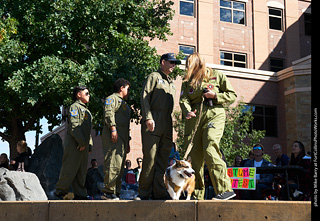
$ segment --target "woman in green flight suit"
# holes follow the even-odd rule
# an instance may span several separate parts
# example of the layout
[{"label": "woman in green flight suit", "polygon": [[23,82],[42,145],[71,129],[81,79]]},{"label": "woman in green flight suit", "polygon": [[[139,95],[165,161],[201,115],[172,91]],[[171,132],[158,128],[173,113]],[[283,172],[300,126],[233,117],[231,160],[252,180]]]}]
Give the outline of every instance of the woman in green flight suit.
[{"label": "woman in green flight suit", "polygon": [[[205,191],[204,180],[204,162],[206,162],[214,189],[216,196],[212,199],[223,200],[232,199],[235,195],[232,189],[230,179],[227,174],[226,164],[223,160],[219,147],[220,140],[223,134],[225,123],[225,112],[223,104],[234,102],[236,98],[236,94],[226,76],[222,73],[207,67],[203,58],[199,53],[194,53],[189,55],[186,61],[186,75],[182,84],[180,100],[180,106],[182,110],[183,117],[185,117],[185,137],[184,142],[186,147],[190,142],[193,135],[193,146],[190,152],[189,156],[191,156],[193,169],[195,170],[196,181],[196,185],[193,197],[200,200],[204,198]],[[199,127],[195,128],[197,123]],[[200,111],[202,105],[202,111]]]}]

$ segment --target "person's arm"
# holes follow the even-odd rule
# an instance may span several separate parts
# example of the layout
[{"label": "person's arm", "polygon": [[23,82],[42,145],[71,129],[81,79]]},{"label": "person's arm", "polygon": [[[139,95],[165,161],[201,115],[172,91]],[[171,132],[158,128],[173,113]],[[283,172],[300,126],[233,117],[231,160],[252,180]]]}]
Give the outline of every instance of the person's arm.
[{"label": "person's arm", "polygon": [[214,103],[217,104],[233,103],[235,100],[237,96],[231,84],[227,78],[226,75],[220,72],[219,74],[220,76],[220,80],[219,85],[220,83],[219,91],[215,91],[216,95],[215,100],[214,98]]},{"label": "person's arm", "polygon": [[195,117],[196,110],[191,110],[191,102],[189,97],[188,94],[187,82],[183,82],[182,84],[180,97],[179,104],[182,111],[182,114],[183,118],[190,119],[191,117]]},{"label": "person's arm", "polygon": [[71,134],[78,144],[77,149],[82,150],[83,150],[86,145],[85,137],[82,132],[81,127],[82,122],[83,124],[83,120],[81,114],[81,109],[75,104],[74,104],[70,106],[69,111],[69,121],[71,125]]},{"label": "person's arm", "polygon": [[150,102],[151,102],[152,93],[156,85],[157,80],[153,74],[150,74],[145,81],[142,92],[141,97],[141,106],[142,116],[147,126],[150,131],[154,131],[155,125],[155,123],[152,115]]},{"label": "person's arm", "polygon": [[114,143],[116,143],[118,139],[118,135],[116,127],[115,113],[116,113],[121,105],[121,104],[115,97],[111,96],[109,96],[105,101],[104,109],[105,113],[104,121],[106,126],[110,129],[111,135],[111,141]]}]

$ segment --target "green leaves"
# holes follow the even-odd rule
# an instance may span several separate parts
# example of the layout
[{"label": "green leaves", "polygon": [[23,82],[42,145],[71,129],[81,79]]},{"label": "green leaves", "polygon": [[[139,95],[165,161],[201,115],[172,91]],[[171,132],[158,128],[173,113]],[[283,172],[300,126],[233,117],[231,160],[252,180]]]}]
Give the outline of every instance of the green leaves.
[{"label": "green leaves", "polygon": [[265,137],[265,131],[260,131],[253,129],[251,131],[251,123],[253,120],[252,109],[245,111],[245,105],[241,100],[237,106],[232,106],[226,107],[226,121],[224,133],[221,139],[220,144],[220,148],[223,151],[229,166],[233,164],[235,157],[238,155],[242,156],[244,159],[248,157],[249,152],[255,144],[261,142],[259,141]]},{"label": "green leaves", "polygon": [[95,125],[101,124],[102,114],[102,105],[101,100],[112,92],[112,84],[119,76],[128,79],[131,83],[131,94],[129,104],[134,108],[133,117],[139,119],[140,97],[141,89],[145,76],[158,68],[159,64],[159,59],[154,48],[149,47],[147,39],[159,38],[164,41],[170,32],[169,20],[173,18],[172,1],[158,0],[149,1],[139,0],[1,0],[0,7],[0,12],[3,16],[0,20],[0,92],[2,96],[0,123],[0,128],[7,129],[9,135],[12,122],[19,122],[22,131],[34,129],[31,125],[38,119],[45,117],[54,125],[58,124],[61,105],[70,105],[72,89],[75,85],[83,84],[88,85],[92,94],[89,107],[94,115]]}]

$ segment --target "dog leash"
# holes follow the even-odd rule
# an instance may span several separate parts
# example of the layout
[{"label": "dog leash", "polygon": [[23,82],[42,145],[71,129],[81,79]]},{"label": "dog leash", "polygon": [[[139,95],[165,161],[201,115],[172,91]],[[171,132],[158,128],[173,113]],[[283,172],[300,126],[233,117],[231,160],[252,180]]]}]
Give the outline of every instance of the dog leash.
[{"label": "dog leash", "polygon": [[191,138],[190,143],[188,145],[187,149],[183,158],[185,161],[187,158],[187,157],[189,154],[193,146],[193,141],[194,137],[199,125],[202,114],[203,104],[204,99],[203,96],[201,102],[200,106],[199,117],[197,121],[195,126],[195,130],[192,135]]}]

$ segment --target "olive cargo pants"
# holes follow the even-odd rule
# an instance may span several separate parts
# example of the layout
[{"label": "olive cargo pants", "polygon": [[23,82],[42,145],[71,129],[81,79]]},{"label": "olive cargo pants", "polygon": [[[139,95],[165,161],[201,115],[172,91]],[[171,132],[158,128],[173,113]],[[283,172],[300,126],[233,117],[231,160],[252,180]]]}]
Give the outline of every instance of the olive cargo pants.
[{"label": "olive cargo pants", "polygon": [[[195,198],[200,200],[204,199],[205,190],[204,179],[204,163],[206,162],[212,183],[214,188],[215,194],[220,194],[228,191],[232,191],[231,182],[227,172],[226,164],[223,160],[219,147],[220,140],[223,134],[225,123],[225,113],[223,107],[208,107],[204,105],[200,122],[193,140],[193,147],[189,155],[192,161],[192,167],[195,171],[196,183],[194,194]],[[195,124],[199,117],[186,120],[185,137],[185,147],[190,143],[191,136],[195,129]]]},{"label": "olive cargo pants", "polygon": [[171,151],[172,145],[172,129],[167,130],[161,135],[157,135],[147,130],[145,123],[142,123],[141,126],[142,130],[143,156],[143,162],[141,174],[139,180],[139,193],[140,197],[144,197],[148,198],[151,194],[154,199],[166,197],[168,194],[165,186],[163,177],[168,165],[168,159]]}]

